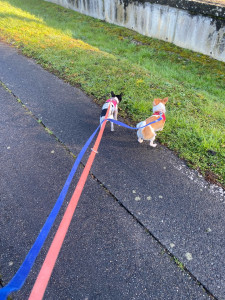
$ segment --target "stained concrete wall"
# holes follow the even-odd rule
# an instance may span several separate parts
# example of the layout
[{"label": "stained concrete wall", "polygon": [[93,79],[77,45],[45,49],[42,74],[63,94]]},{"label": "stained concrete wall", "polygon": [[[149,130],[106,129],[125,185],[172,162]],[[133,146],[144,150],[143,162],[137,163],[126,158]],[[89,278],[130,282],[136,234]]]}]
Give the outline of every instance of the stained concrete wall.
[{"label": "stained concrete wall", "polygon": [[225,61],[225,5],[218,6],[210,4],[193,1],[183,0],[128,0],[46,0],[74,10],[79,12],[105,21],[132,29],[144,35],[173,43],[178,46],[208,55],[218,60]]}]

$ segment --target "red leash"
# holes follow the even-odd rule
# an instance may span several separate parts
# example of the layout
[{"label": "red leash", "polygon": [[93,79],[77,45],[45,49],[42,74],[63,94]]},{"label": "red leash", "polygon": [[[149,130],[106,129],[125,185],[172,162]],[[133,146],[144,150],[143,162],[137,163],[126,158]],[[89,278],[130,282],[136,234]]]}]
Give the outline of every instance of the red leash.
[{"label": "red leash", "polygon": [[[43,297],[53,270],[55,264],[61,248],[67,232],[80,197],[82,192],[90,170],[92,165],[100,143],[105,128],[106,120],[102,125],[99,133],[91,153],[84,169],[73,194],[66,210],[57,231],[47,254],[44,262],[37,278],[34,285],[30,295],[29,300],[41,300]],[[108,117],[110,106],[109,107],[106,114],[105,119],[109,118]]]}]

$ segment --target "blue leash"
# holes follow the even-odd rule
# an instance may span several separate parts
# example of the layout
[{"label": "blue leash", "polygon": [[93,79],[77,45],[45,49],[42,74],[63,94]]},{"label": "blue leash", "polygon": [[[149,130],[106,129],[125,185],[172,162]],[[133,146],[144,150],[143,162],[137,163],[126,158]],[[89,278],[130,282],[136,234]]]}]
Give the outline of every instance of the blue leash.
[{"label": "blue leash", "polygon": [[97,128],[94,132],[89,138],[80,152],[74,164],[57,200],[50,214],[40,232],[36,240],[31,248],[22,264],[14,276],[8,284],[0,290],[0,300],[6,300],[8,295],[14,291],[17,291],[21,289],[40,251],[45,241],[54,222],[63,203],[67,193],[72,180],[81,161],[86,151],[96,134],[100,127],[103,122],[108,121],[112,122],[120,126],[130,129],[135,130],[143,128],[149,125],[157,122],[163,119],[160,115],[160,118],[139,128],[135,127],[131,127],[119,121],[112,119],[107,119],[103,120],[101,124]]},{"label": "blue leash", "polygon": [[162,120],[163,119],[160,115],[160,119],[159,117],[158,119],[147,124],[141,127],[132,127],[125,124],[119,121],[112,119],[106,119],[109,121],[114,123],[118,125],[132,130],[136,130],[141,129],[150,125],[157,122]]},{"label": "blue leash", "polygon": [[97,132],[100,127],[100,124],[95,131],[90,137],[82,149],[77,158],[66,181],[62,190],[53,208],[42,229],[32,247],[26,257],[24,261],[20,267],[17,272],[8,284],[0,290],[0,300],[5,300],[10,293],[14,291],[17,291],[22,288],[23,285],[43,245],[56,218],[65,198],[72,180],[79,165],[82,158],[90,144]]}]

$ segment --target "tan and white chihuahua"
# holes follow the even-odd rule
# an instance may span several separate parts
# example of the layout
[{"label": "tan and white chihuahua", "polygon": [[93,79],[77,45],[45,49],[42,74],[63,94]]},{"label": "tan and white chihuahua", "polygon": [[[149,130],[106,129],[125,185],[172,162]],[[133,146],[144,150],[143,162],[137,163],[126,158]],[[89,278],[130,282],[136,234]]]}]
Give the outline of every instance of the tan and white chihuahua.
[{"label": "tan and white chihuahua", "polygon": [[[150,146],[155,147],[158,145],[153,143],[155,142],[154,141],[156,136],[156,131],[163,130],[163,129],[166,119],[165,115],[166,111],[165,105],[168,100],[168,96],[167,98],[161,99],[154,99],[153,104],[153,115],[148,118],[144,121],[138,123],[136,127],[139,128],[137,132],[138,142],[141,143],[145,140],[150,140]],[[151,122],[155,121],[160,118],[161,115],[162,119],[163,120],[158,121],[143,128],[140,128]]]},{"label": "tan and white chihuahua", "polygon": [[[105,118],[105,117],[107,110],[110,104],[110,109],[109,111],[108,118],[112,119],[117,120],[118,110],[118,106],[119,104],[122,100],[122,93],[119,95],[115,95],[113,91],[112,90],[111,95],[112,97],[106,101],[102,107],[102,109],[100,117],[100,124]],[[111,122],[111,131],[114,131],[114,124],[115,123]]]}]

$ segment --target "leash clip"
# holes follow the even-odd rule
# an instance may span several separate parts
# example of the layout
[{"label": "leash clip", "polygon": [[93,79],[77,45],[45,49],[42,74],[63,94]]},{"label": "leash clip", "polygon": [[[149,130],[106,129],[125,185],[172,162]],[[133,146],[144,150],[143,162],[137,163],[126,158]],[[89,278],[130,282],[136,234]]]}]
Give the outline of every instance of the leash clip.
[{"label": "leash clip", "polygon": [[97,154],[98,154],[98,151],[95,151],[92,147],[91,150]]}]

